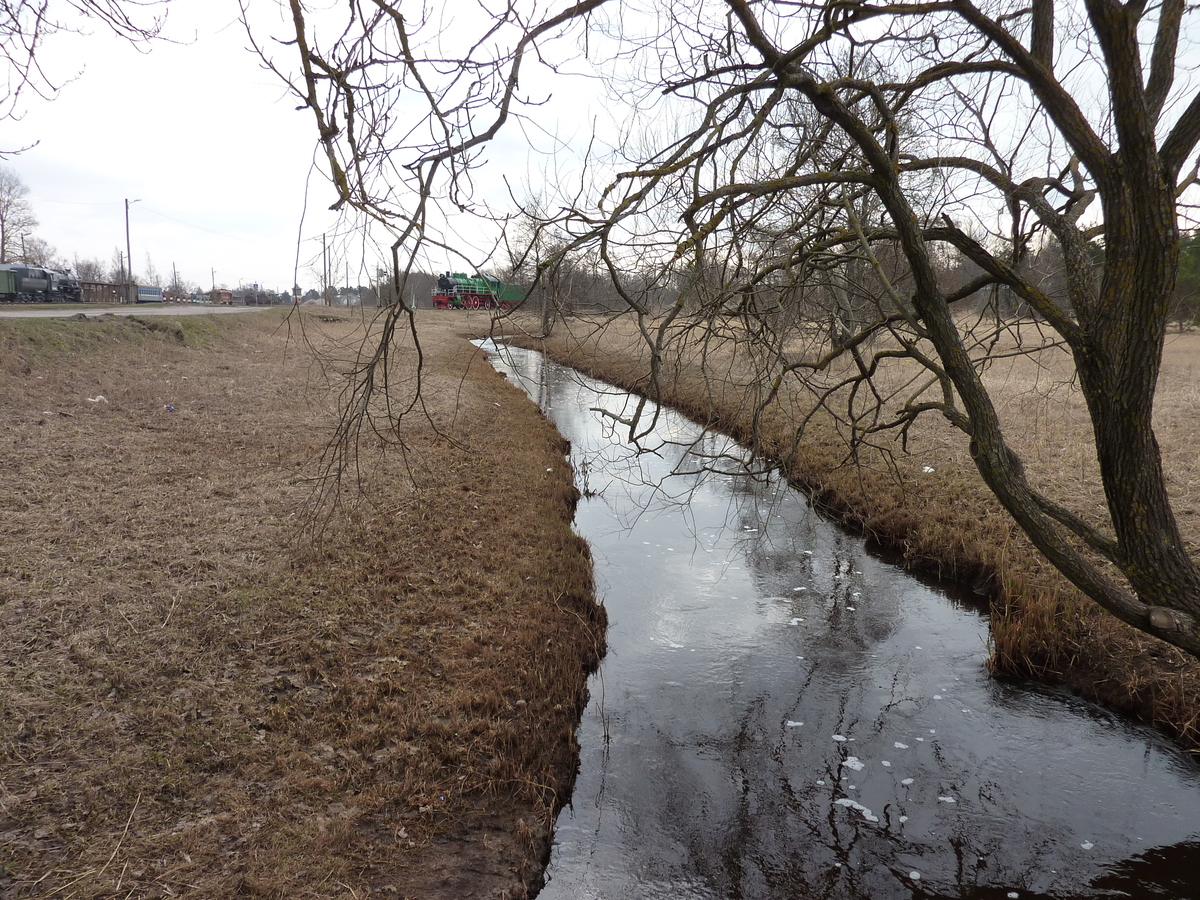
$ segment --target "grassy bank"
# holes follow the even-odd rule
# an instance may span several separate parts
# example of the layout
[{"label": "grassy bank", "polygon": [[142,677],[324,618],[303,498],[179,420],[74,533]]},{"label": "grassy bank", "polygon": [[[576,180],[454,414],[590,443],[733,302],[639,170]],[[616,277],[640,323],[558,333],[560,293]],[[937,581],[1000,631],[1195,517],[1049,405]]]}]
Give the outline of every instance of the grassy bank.
[{"label": "grassy bank", "polygon": [[[362,436],[361,486],[315,521],[309,517],[346,372],[366,334],[359,318],[267,312],[228,317],[0,321],[0,410],[5,432],[0,469],[0,896],[15,897],[412,897],[518,896],[539,877],[552,815],[568,793],[575,765],[574,729],[584,697],[586,675],[602,653],[604,614],[593,602],[589,553],[568,527],[576,495],[558,434],[455,333],[464,320],[432,319],[421,333],[425,357],[423,413],[406,418],[398,433]],[[415,349],[405,345],[394,356],[399,389],[415,374]]]},{"label": "grassy bank", "polygon": [[[716,342],[702,347],[686,336],[684,322],[666,349],[662,399],[701,422],[746,441],[755,436],[764,452],[788,460],[789,474],[826,512],[879,542],[900,550],[909,566],[970,584],[993,603],[990,669],[1001,677],[1027,677],[1059,685],[1160,728],[1190,749],[1200,749],[1200,664],[1171,646],[1129,628],[1088,601],[1045,562],[987,490],[968,455],[964,440],[939,418],[928,417],[908,435],[907,453],[897,445],[863,451],[853,465],[846,461],[846,446],[833,419],[817,414],[795,444],[795,424],[813,408],[800,391],[783,392],[755,422],[752,413],[762,389],[748,374],[754,367],[745,350]],[[1071,387],[1067,360],[1053,352],[1003,361],[988,372],[989,387],[1031,476],[1054,498],[1092,518],[1103,510],[1103,499],[1083,401]],[[1200,472],[1191,441],[1200,426],[1200,409],[1194,401],[1200,382],[1200,335],[1172,336],[1167,349],[1157,408],[1159,435],[1182,529],[1195,553],[1200,547]],[[544,342],[517,334],[515,342],[546,349],[552,356],[593,376],[634,391],[647,391],[648,347],[628,321],[568,319]]]}]

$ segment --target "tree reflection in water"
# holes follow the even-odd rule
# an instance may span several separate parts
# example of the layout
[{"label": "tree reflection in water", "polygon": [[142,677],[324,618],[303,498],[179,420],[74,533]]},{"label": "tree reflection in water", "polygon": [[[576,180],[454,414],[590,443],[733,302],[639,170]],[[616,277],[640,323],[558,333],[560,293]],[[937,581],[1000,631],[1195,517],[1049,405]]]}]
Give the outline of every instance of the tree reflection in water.
[{"label": "tree reflection in water", "polygon": [[572,803],[560,814],[544,898],[980,898],[1200,897],[1200,776],[1194,762],[1154,735],[1060,693],[992,680],[985,673],[987,622],[971,602],[922,583],[813,513],[799,496],[726,443],[667,411],[658,417],[661,430],[631,449],[597,406],[617,415],[633,400],[521,351],[500,361],[515,377],[528,370],[540,402],[587,466],[593,496],[580,503],[575,527],[592,544],[598,587],[610,615],[609,654],[580,727],[581,769]]}]

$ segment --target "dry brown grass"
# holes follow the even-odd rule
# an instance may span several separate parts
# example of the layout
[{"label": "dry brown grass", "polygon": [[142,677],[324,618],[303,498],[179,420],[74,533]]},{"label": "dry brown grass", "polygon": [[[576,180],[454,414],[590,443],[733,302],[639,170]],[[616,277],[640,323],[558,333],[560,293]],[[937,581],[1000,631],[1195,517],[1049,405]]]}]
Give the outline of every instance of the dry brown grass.
[{"label": "dry brown grass", "polygon": [[[991,668],[998,675],[1033,678],[1060,684],[1159,727],[1192,749],[1200,749],[1200,664],[1169,645],[1131,629],[1086,600],[1041,557],[988,492],[969,457],[963,438],[940,419],[927,418],[911,434],[907,455],[897,446],[861,455],[856,465],[846,465],[846,446],[831,418],[816,418],[790,456],[789,473],[826,511],[877,540],[901,550],[910,566],[969,583],[993,599]],[[1031,477],[1050,495],[1088,518],[1100,521],[1104,502],[1083,403],[1058,350],[995,364],[988,375],[989,385]],[[1169,337],[1157,405],[1158,431],[1181,525],[1192,547],[1200,550],[1200,465],[1192,439],[1200,429],[1200,334]],[[708,380],[700,372],[701,358],[694,345],[667,357],[664,399],[701,421],[745,440],[752,435],[750,410],[758,396],[748,358],[719,346],[707,348]],[[544,346],[552,355],[590,374],[635,391],[646,389],[646,346],[625,320],[606,324],[581,319],[566,322]],[[806,396],[794,391],[785,395],[761,417],[759,445],[780,458],[792,451],[795,423],[811,407]],[[903,374],[892,372],[893,383],[903,383]]]},{"label": "dry brown grass", "polygon": [[[432,318],[422,334],[427,354],[426,419],[410,417],[399,434],[404,447],[371,447],[367,502],[343,504],[300,539],[337,408],[339,379],[364,336],[362,321],[259,313],[234,318],[0,321],[0,413],[5,425],[0,500],[0,897],[197,897],[518,896],[537,879],[553,812],[569,791],[585,678],[602,649],[604,616],[592,599],[588,549],[568,528],[574,494],[561,437],[456,334],[465,319]],[[397,364],[410,366],[412,347],[397,348]]]}]

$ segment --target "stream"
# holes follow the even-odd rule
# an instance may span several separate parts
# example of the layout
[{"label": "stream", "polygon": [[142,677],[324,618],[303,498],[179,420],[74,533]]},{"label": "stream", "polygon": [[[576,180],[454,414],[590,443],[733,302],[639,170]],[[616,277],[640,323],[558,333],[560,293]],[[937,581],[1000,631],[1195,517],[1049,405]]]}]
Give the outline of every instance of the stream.
[{"label": "stream", "polygon": [[581,499],[574,527],[591,545],[598,591],[610,618],[607,656],[589,684],[591,698],[578,731],[581,767],[572,798],[558,817],[542,900],[644,898],[968,898],[1017,900],[1095,898],[1200,898],[1200,765],[1162,737],[1068,694],[987,676],[987,610],[969,593],[922,581],[813,511],[802,494],[760,467],[737,445],[668,410],[658,410],[656,431],[632,447],[626,429],[595,410],[628,417],[638,399],[543,359],[540,353],[485,344],[494,366],[523,386],[570,443]]}]

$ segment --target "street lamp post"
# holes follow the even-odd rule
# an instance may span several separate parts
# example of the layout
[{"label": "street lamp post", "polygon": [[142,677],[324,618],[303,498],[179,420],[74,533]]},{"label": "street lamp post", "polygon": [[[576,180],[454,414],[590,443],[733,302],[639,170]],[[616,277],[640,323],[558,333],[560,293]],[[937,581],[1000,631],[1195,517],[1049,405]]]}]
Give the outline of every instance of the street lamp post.
[{"label": "street lamp post", "polygon": [[125,224],[127,248],[126,251],[126,256],[128,263],[127,275],[126,282],[127,280],[126,302],[132,302],[136,299],[133,295],[132,262],[132,258],[130,240],[129,215],[129,210],[131,203],[141,202],[139,198],[132,200],[125,198]]}]

